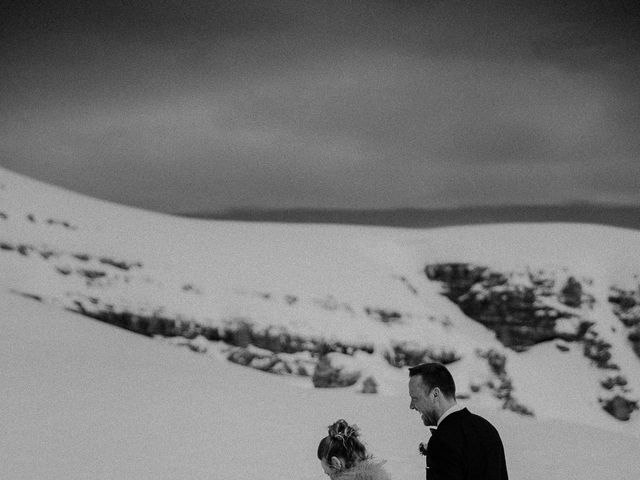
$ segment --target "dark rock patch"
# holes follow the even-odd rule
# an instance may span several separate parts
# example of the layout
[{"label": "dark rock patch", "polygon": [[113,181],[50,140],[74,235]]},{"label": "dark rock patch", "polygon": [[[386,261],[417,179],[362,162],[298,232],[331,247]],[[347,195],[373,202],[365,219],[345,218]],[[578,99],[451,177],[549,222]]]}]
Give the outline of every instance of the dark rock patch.
[{"label": "dark rock patch", "polygon": [[[493,271],[486,267],[463,263],[426,265],[425,272],[428,278],[442,283],[444,295],[458,305],[464,314],[494,331],[498,339],[506,346],[515,350],[523,350],[542,342],[558,339],[573,341],[580,339],[588,329],[588,325],[581,325],[572,333],[555,329],[557,321],[564,318],[572,318],[574,315],[549,306],[541,299],[554,295],[554,282],[552,278],[546,278],[539,272],[529,272],[529,285],[513,282],[503,273]],[[586,295],[578,281],[574,279],[567,282],[561,295],[563,300],[574,305],[581,304]]]},{"label": "dark rock patch", "polygon": [[346,387],[354,385],[360,379],[360,372],[348,370],[343,367],[335,365],[330,354],[320,356],[314,372],[312,378],[313,385],[317,388],[331,388]]},{"label": "dark rock patch", "polygon": [[632,413],[639,408],[637,401],[628,399],[620,395],[617,395],[609,399],[601,399],[600,402],[603,409],[608,413],[617,419],[623,421],[628,421],[631,417]]},{"label": "dark rock patch", "polygon": [[400,342],[392,344],[392,350],[385,352],[384,357],[392,366],[399,368],[416,365],[426,362],[438,362],[446,365],[455,362],[461,358],[457,352],[447,349],[432,349],[420,346],[419,344],[410,342]]},{"label": "dark rock patch", "polygon": [[[486,360],[492,373],[495,375],[496,381],[489,381],[486,385],[493,393],[496,398],[502,401],[502,408],[506,409],[525,416],[534,416],[534,412],[516,399],[513,393],[514,388],[511,379],[507,373],[506,366],[506,356],[494,349],[490,349],[485,351],[481,350],[476,351],[478,356]],[[472,392],[478,392],[482,387],[479,385],[471,385]]]}]

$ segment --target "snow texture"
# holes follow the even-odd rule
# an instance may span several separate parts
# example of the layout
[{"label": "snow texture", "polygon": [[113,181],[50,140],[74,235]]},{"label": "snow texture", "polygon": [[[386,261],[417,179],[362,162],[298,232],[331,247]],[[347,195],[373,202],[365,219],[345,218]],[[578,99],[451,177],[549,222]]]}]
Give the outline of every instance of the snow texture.
[{"label": "snow texture", "polygon": [[[408,410],[407,369],[391,367],[382,355],[396,343],[417,341],[430,349],[454,349],[462,358],[450,365],[466,406],[490,419],[503,435],[511,479],[639,478],[640,419],[637,411],[624,423],[605,413],[597,400],[605,393],[599,383],[607,374],[584,357],[580,343],[549,341],[518,353],[502,346],[493,332],[464,315],[424,273],[424,265],[445,262],[468,262],[515,274],[531,268],[593,280],[588,291],[596,300],[593,308],[577,312],[595,324],[594,331],[611,346],[613,359],[627,379],[626,392],[634,399],[640,394],[640,360],[629,346],[626,330],[612,312],[607,299],[611,285],[637,289],[640,270],[640,234],[635,231],[590,225],[539,224],[462,227],[422,230],[326,225],[294,225],[193,220],[152,213],[91,199],[0,170],[0,302],[0,384],[3,390],[0,400],[0,478],[20,479],[133,478],[140,479],[211,478],[247,479],[324,478],[314,453],[329,424],[341,417],[358,424],[373,454],[384,460],[392,478],[423,478],[423,461],[416,448],[428,435],[415,412]],[[181,340],[162,341],[129,332],[68,311],[79,303],[145,314],[155,314],[218,327],[242,319],[259,328],[276,328],[309,338],[374,344],[374,352],[342,357],[379,383],[379,395],[359,394],[357,386],[340,389],[314,389],[308,377],[275,375],[227,362],[228,345],[198,338],[190,349],[177,347]],[[518,401],[535,411],[533,419],[506,411],[488,388],[473,389],[494,377],[476,349],[501,351]],[[398,313],[394,321],[382,321],[379,312]],[[309,352],[298,355],[309,362]]]}]

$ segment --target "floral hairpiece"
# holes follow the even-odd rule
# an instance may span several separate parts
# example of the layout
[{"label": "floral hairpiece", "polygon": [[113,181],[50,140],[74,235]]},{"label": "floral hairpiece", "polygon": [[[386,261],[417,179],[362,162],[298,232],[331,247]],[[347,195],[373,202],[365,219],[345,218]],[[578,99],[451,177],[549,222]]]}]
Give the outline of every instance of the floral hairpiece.
[{"label": "floral hairpiece", "polygon": [[339,420],[329,427],[329,436],[334,439],[339,440],[347,451],[350,452],[352,446],[347,443],[347,439],[356,438],[359,436],[359,430],[357,425],[349,425],[344,419]]}]

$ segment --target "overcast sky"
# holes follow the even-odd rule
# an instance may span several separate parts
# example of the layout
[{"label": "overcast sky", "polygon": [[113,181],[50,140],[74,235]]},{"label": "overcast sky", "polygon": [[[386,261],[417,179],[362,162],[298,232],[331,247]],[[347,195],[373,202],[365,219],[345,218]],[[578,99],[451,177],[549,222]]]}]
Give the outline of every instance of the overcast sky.
[{"label": "overcast sky", "polygon": [[233,207],[448,207],[484,204],[531,204],[586,201],[640,205],[640,22],[640,11],[632,0],[522,0],[346,1],[264,0],[194,1],[162,0],[131,2],[139,6],[122,7],[122,1],[68,1],[23,3],[0,11],[0,165],[21,173],[114,202],[167,212],[209,211]]}]

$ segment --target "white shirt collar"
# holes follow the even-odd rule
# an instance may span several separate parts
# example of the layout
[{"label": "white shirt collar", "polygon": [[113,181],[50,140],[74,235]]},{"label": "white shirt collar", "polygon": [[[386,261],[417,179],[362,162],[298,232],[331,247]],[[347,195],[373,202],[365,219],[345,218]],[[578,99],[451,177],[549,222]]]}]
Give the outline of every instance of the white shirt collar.
[{"label": "white shirt collar", "polygon": [[451,414],[461,410],[465,407],[462,406],[457,404],[455,404],[446,410],[438,420],[437,422],[437,426],[439,426],[444,419]]}]

